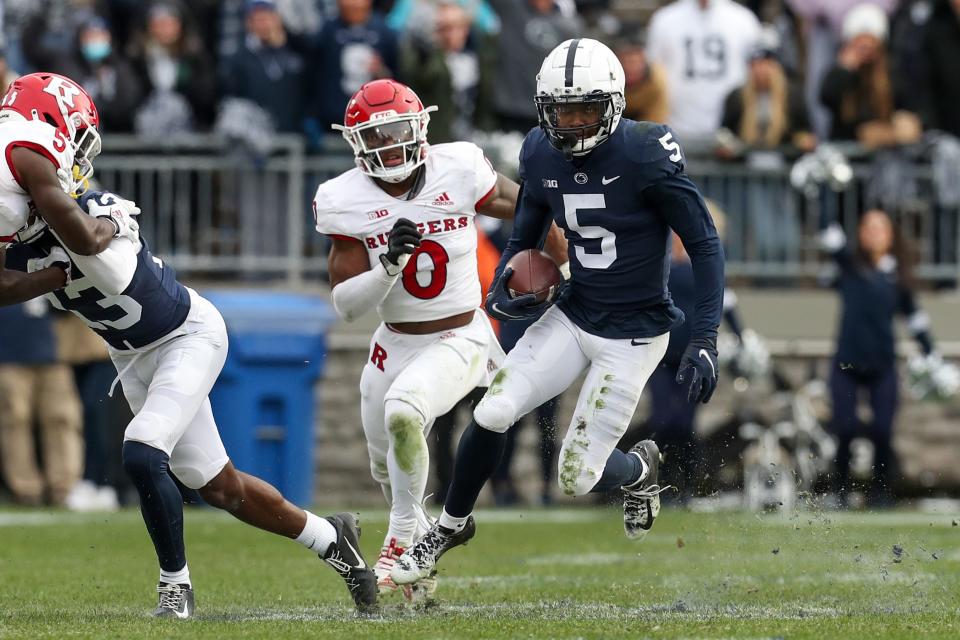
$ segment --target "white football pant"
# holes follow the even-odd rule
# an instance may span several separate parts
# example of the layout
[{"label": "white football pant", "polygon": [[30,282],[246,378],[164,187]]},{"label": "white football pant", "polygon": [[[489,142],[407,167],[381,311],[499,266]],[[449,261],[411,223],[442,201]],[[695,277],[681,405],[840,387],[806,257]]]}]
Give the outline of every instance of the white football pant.
[{"label": "white football pant", "polygon": [[400,545],[408,546],[430,527],[421,510],[429,469],[429,456],[426,438],[435,418],[448,412],[470,391],[487,383],[504,356],[486,315],[478,309],[472,322],[460,328],[424,335],[412,335],[395,332],[382,323],[372,338],[369,356],[361,377],[361,415],[370,458],[372,476],[379,483],[391,507],[390,522],[384,543],[395,537]]},{"label": "white football pant", "polygon": [[643,339],[609,339],[596,336],[579,328],[556,307],[552,307],[530,327],[507,356],[500,370],[474,412],[475,421],[482,427],[502,433],[523,416],[565,390],[588,368],[586,378],[560,451],[558,481],[563,494],[575,496],[589,492],[599,480],[609,456],[629,426],[645,384],[665,354],[670,333]]},{"label": "white football pant", "polygon": [[224,365],[228,348],[227,334],[223,319],[212,303],[190,290],[191,308],[183,325],[167,336],[158,344],[132,350],[109,349],[111,358],[118,371],[124,394],[135,416],[126,429],[123,439],[140,442],[168,453],[171,472],[186,486],[196,489],[203,487],[221,472],[228,459],[215,422],[208,396]]}]

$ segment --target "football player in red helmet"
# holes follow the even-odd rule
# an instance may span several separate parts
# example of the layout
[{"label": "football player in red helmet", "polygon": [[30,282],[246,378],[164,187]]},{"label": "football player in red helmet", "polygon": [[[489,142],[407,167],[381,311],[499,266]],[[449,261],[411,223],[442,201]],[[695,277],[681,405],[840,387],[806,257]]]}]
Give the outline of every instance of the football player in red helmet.
[{"label": "football player in red helmet", "polygon": [[10,173],[13,183],[0,186],[0,195],[5,201],[26,196],[23,207],[30,206],[57,234],[69,250],[82,255],[93,255],[105,249],[113,238],[135,231],[131,229],[132,208],[99,211],[87,216],[71,196],[82,190],[93,172],[92,161],[100,152],[99,117],[93,101],[80,85],[65,77],[53,73],[41,72],[22,76],[13,82],[0,102],[0,142],[4,147],[5,171],[0,166],[0,173]]},{"label": "football player in red helmet", "polygon": [[[428,528],[418,506],[423,499],[430,464],[425,435],[437,416],[444,414],[474,387],[487,385],[502,354],[485,315],[477,307],[482,292],[478,275],[476,214],[512,219],[520,186],[494,170],[479,147],[467,141],[428,145],[429,114],[437,107],[425,107],[411,87],[383,78],[364,84],[348,102],[340,131],[354,151],[356,167],[320,185],[313,203],[317,230],[333,239],[328,264],[334,309],[348,322],[375,308],[383,321],[371,341],[371,357],[361,377],[361,414],[374,478],[380,483],[391,506],[390,523],[374,570],[382,593],[399,591],[388,575],[396,558]],[[553,228],[548,249],[559,263],[567,262],[565,241],[559,229]],[[437,583],[425,580],[418,589],[403,589],[402,594],[410,600],[430,594]]]}]

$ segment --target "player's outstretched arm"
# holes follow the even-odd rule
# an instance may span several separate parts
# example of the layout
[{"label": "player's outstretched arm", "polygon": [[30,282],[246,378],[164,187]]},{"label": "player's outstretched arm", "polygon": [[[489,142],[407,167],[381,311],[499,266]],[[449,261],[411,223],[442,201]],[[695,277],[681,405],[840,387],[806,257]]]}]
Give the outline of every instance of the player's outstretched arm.
[{"label": "player's outstretched arm", "polygon": [[21,185],[29,194],[39,213],[55,232],[68,249],[80,255],[94,255],[105,249],[119,231],[117,225],[108,219],[94,218],[86,215],[72,198],[64,192],[54,167],[50,161],[35,151],[22,147],[15,147],[11,154],[11,162]]},{"label": "player's outstretched arm", "polygon": [[[492,194],[476,209],[480,213],[501,219],[514,219],[520,192],[520,185],[498,172],[496,185]],[[569,262],[567,241],[563,232],[555,223],[551,223],[550,227],[543,245],[545,251],[559,266]]]},{"label": "player's outstretched arm", "polygon": [[67,270],[59,266],[49,266],[32,273],[26,273],[5,269],[6,257],[6,248],[0,248],[0,306],[5,306],[22,303],[64,287],[68,282]]}]

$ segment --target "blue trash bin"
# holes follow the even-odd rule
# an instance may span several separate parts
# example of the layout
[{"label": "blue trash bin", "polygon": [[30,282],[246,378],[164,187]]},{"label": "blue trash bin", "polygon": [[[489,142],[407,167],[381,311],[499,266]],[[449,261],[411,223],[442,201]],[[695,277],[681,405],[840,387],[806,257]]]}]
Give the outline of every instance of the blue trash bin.
[{"label": "blue trash bin", "polygon": [[306,507],[312,500],[315,409],[314,386],[321,374],[326,354],[326,331],[336,317],[329,304],[317,296],[249,290],[217,290],[203,293],[223,314],[229,337],[229,353],[223,370],[210,395],[213,411],[227,452],[236,467],[270,482],[291,501]]}]

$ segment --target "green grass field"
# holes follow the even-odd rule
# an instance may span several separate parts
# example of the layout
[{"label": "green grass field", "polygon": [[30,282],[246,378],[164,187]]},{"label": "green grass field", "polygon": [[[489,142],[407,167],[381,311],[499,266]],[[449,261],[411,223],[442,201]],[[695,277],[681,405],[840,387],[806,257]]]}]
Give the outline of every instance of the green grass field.
[{"label": "green grass field", "polygon": [[[330,569],[297,545],[259,532],[212,511],[192,510],[187,513],[188,556],[197,596],[197,617],[187,622],[154,621],[146,615],[155,603],[156,564],[147,536],[135,511],[102,516],[18,511],[0,511],[0,638],[410,638],[846,638],[956,638],[960,636],[960,535],[954,516],[899,511],[871,514],[801,512],[795,515],[703,514],[664,510],[652,534],[640,545],[624,539],[617,509],[600,509],[479,513],[477,539],[444,557],[437,603],[420,611],[387,601],[380,619],[355,619],[344,586]],[[385,513],[361,511],[364,552],[373,557],[382,538]]]}]

